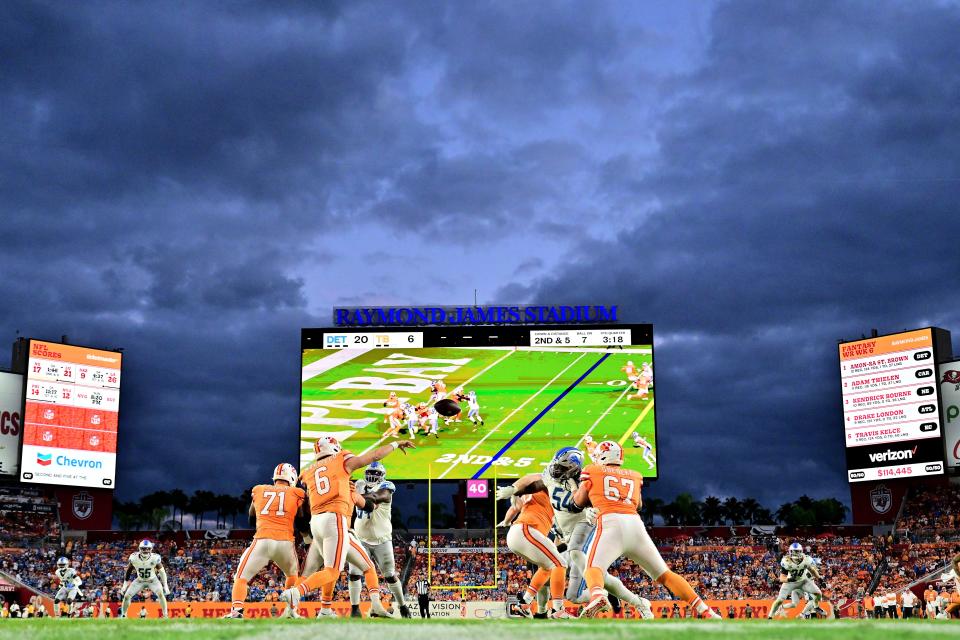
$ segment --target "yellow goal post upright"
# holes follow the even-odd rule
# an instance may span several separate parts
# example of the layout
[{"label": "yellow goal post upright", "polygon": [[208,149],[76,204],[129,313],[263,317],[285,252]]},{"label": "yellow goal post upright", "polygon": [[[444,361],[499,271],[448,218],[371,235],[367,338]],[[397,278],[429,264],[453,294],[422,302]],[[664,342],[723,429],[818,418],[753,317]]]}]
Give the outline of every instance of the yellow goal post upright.
[{"label": "yellow goal post upright", "polygon": [[467,590],[496,590],[499,586],[498,540],[499,536],[496,525],[498,521],[498,507],[496,498],[497,476],[497,466],[493,465],[493,475],[492,488],[489,499],[493,499],[493,532],[494,580],[492,585],[434,585],[432,578],[432,482],[433,478],[432,465],[428,465],[427,481],[428,485],[427,510],[427,577],[431,589],[460,591],[463,599]]}]

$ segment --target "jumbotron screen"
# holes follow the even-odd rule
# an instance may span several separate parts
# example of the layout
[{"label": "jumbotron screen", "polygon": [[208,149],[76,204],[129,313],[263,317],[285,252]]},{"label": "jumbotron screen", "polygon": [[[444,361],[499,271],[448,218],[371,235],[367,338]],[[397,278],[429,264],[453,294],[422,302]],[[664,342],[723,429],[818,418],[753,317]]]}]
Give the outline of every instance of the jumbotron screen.
[{"label": "jumbotron screen", "polygon": [[312,461],[314,440],[325,435],[337,437],[355,455],[400,438],[414,440],[418,448],[387,459],[390,477],[398,479],[432,479],[513,478],[542,470],[559,448],[573,445],[587,452],[591,442],[618,441],[626,451],[624,465],[654,479],[657,475],[657,460],[652,325],[605,325],[601,326],[532,326],[426,327],[409,330],[347,329],[304,329],[302,333],[301,424],[300,447],[301,466]]},{"label": "jumbotron screen", "polygon": [[122,353],[34,340],[30,340],[24,388],[24,418],[20,473],[21,480],[27,482],[84,487],[114,487],[116,459]]},{"label": "jumbotron screen", "polygon": [[848,480],[854,482],[944,474],[944,455],[936,362],[936,336],[934,328],[918,330],[841,343],[839,349]]}]

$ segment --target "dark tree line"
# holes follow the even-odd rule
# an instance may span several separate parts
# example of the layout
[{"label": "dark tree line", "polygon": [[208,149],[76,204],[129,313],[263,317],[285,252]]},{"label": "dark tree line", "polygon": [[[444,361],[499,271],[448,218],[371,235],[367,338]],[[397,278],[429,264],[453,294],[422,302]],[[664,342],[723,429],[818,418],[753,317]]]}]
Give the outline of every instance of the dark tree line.
[{"label": "dark tree line", "polygon": [[237,497],[200,490],[189,496],[180,489],[169,491],[159,491],[146,495],[134,502],[124,502],[114,501],[114,514],[121,530],[145,529],[150,530],[183,530],[185,514],[192,518],[195,529],[237,527],[238,517],[241,527],[247,526],[246,514],[250,503],[250,495],[247,491]]},{"label": "dark tree line", "polygon": [[816,500],[805,495],[795,501],[783,504],[774,513],[754,499],[730,497],[723,500],[714,496],[709,496],[700,501],[695,499],[688,493],[682,493],[669,503],[657,498],[645,499],[642,512],[648,522],[653,522],[657,515],[666,525],[679,526],[702,526],[743,525],[747,524],[801,526],[842,524],[846,519],[848,508],[839,501],[833,498]]}]

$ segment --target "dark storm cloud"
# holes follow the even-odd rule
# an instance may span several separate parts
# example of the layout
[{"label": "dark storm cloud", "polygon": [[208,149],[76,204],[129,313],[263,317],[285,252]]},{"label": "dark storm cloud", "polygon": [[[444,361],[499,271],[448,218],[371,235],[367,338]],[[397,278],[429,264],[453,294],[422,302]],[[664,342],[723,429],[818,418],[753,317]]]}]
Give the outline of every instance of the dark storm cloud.
[{"label": "dark storm cloud", "polygon": [[933,323],[960,330],[955,273],[960,265],[956,239],[960,234],[956,205],[960,192],[960,80],[954,64],[960,9],[946,5],[854,3],[804,3],[792,5],[741,2],[720,5],[710,23],[710,43],[700,68],[673,81],[672,96],[655,129],[659,150],[652,160],[620,155],[602,166],[603,194],[630,214],[628,201],[657,201],[656,210],[638,215],[635,225],[610,242],[585,241],[573,265],[542,280],[530,296],[539,300],[619,300],[628,317],[657,323],[657,399],[663,480],[653,491],[668,497],[681,490],[757,495],[773,505],[802,493],[843,496],[845,489],[836,346],[837,338],[854,338],[873,327],[889,332]]}]

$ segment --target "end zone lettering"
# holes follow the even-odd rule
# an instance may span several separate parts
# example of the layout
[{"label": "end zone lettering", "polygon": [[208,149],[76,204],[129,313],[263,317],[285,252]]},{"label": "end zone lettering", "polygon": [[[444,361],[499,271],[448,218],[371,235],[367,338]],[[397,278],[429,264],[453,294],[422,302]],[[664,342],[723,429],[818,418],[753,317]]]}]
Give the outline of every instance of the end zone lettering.
[{"label": "end zone lettering", "polygon": [[479,306],[335,308],[332,313],[335,326],[402,326],[512,324],[561,324],[614,323],[618,321],[618,307],[614,305],[534,306]]}]

